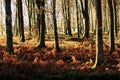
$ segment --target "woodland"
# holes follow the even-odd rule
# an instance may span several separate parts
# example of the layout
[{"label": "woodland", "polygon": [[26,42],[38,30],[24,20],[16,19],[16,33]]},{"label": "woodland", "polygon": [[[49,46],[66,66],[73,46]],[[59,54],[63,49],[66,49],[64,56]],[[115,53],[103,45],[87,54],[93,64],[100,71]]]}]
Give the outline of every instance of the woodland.
[{"label": "woodland", "polygon": [[120,80],[120,22],[120,0],[0,0],[0,80]]}]

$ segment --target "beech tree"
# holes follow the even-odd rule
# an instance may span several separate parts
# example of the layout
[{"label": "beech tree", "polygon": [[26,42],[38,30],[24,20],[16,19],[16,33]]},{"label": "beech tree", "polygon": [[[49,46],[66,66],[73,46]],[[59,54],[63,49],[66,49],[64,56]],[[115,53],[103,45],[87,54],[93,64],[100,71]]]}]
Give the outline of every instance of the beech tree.
[{"label": "beech tree", "polygon": [[[85,20],[85,26],[84,37],[89,38],[89,31],[90,27],[89,26],[89,19],[88,6],[88,0],[84,0],[84,4],[82,0],[80,0],[82,13],[83,13],[83,16]],[[85,6],[84,7],[84,5],[85,5]]]},{"label": "beech tree", "polygon": [[19,30],[17,29],[19,29],[18,26],[18,14],[17,3],[16,5],[16,9],[15,16],[14,29],[14,33],[17,37],[18,35]]},{"label": "beech tree", "polygon": [[32,4],[35,2],[32,0],[26,0],[26,4],[28,12],[29,25],[29,36],[32,36],[32,10],[33,12],[32,8],[33,9],[32,6]]},{"label": "beech tree", "polygon": [[113,1],[112,0],[108,0],[108,2],[110,13],[110,29],[109,27],[110,31],[109,35],[110,39],[110,54],[114,51],[115,47],[114,36],[114,18],[113,5],[112,6]]},{"label": "beech tree", "polygon": [[67,5],[68,5],[67,8],[67,22],[68,34],[70,36],[72,36],[71,27],[71,17],[70,4],[70,0],[66,0],[67,2],[66,6]]},{"label": "beech tree", "polygon": [[61,1],[62,5],[62,10],[64,21],[64,31],[65,35],[69,34],[67,32],[67,18],[66,5],[65,6],[66,1],[64,0]]},{"label": "beech tree", "polygon": [[37,20],[37,24],[39,25],[37,25],[40,29],[40,30],[39,34],[40,32],[39,36],[40,38],[39,39],[39,43],[38,47],[41,48],[47,47],[45,45],[45,27],[46,29],[45,20],[45,0],[36,0],[37,7],[39,11],[38,10]]},{"label": "beech tree", "polygon": [[79,25],[80,27],[79,21],[79,17],[78,4],[78,0],[76,0],[76,9],[77,21],[77,30],[78,42],[80,38],[80,28]]},{"label": "beech tree", "polygon": [[16,0],[17,4],[18,14],[18,21],[19,27],[20,39],[22,42],[25,42],[24,30],[24,26],[23,15],[23,11],[22,4],[22,0]]},{"label": "beech tree", "polygon": [[64,20],[64,31],[65,35],[67,35],[72,36],[71,27],[71,18],[70,5],[70,0],[62,0],[62,9]]},{"label": "beech tree", "polygon": [[56,13],[56,0],[53,0],[53,17],[54,29],[54,35],[55,43],[55,47],[56,51],[60,51],[59,46],[58,37],[57,26]]},{"label": "beech tree", "polygon": [[14,52],[13,45],[13,39],[12,28],[12,24],[11,11],[11,0],[5,0],[5,6],[6,20],[6,51],[8,52],[12,52],[13,53]]},{"label": "beech tree", "polygon": [[101,0],[97,0],[95,1],[96,9],[96,10],[97,24],[98,22],[97,26],[96,31],[96,58],[95,63],[93,67],[94,68],[99,65],[103,63],[104,59],[103,54],[103,45],[102,32],[102,18],[101,5]]},{"label": "beech tree", "polygon": [[2,8],[3,0],[0,0],[0,10],[1,8],[0,17],[0,30],[1,28],[0,32],[1,30],[1,35],[3,35],[3,30],[2,19],[3,15],[2,17],[3,13],[2,9],[3,7]]}]

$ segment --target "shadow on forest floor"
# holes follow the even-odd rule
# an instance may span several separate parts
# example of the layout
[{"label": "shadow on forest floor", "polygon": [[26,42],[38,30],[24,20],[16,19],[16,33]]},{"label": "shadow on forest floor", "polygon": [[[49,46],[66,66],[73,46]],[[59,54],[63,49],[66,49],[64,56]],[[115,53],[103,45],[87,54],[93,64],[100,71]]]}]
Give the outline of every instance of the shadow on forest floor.
[{"label": "shadow on forest floor", "polygon": [[85,43],[83,40],[84,44],[80,42],[71,43],[69,42],[60,43],[60,45],[64,44],[61,48],[61,52],[57,53],[54,49],[53,43],[50,41],[46,43],[46,48],[41,49],[35,48],[34,43],[34,41],[27,41],[23,44],[14,44],[14,54],[9,54],[5,51],[5,47],[4,46],[0,46],[0,80],[119,80],[120,78],[120,44],[116,44],[115,47],[115,51],[110,56],[108,53],[109,48],[107,44],[103,44],[104,54],[104,56],[105,60],[103,64],[95,69],[91,69],[91,67],[94,63],[95,59],[95,52],[96,54],[95,47],[95,43],[94,43],[89,47],[88,43]]}]

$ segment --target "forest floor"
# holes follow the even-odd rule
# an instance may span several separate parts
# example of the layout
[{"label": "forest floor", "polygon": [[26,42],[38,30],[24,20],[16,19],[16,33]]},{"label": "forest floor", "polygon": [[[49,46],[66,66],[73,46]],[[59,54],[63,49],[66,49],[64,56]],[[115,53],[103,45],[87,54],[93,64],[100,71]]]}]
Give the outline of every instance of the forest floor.
[{"label": "forest floor", "polygon": [[20,40],[16,37],[14,37],[14,54],[8,54],[5,50],[5,37],[0,37],[0,80],[107,80],[105,79],[114,80],[120,80],[120,43],[119,45],[120,41],[118,40],[115,46],[115,50],[110,56],[109,51],[109,42],[104,41],[103,47],[104,51],[104,62],[101,66],[97,66],[96,69],[94,69],[90,68],[94,65],[95,60],[96,48],[95,41],[90,39],[81,39],[80,42],[76,41],[67,40],[61,39],[59,43],[60,43],[61,52],[56,52],[54,49],[54,41],[52,40],[46,39],[46,48],[42,49],[40,49],[36,48],[37,42],[35,39],[29,40],[25,40],[27,41],[23,43],[18,41]]}]

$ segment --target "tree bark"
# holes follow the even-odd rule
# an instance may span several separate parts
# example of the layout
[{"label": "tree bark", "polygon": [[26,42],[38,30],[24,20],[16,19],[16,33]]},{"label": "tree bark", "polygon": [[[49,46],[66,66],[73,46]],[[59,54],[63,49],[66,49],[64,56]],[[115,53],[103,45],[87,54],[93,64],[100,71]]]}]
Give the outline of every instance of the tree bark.
[{"label": "tree bark", "polygon": [[118,36],[118,28],[117,17],[118,17],[117,14],[118,14],[117,11],[118,13],[117,6],[117,1],[115,0],[113,0],[114,6],[114,10],[115,22],[115,34],[117,38]]},{"label": "tree bark", "polygon": [[68,14],[67,18],[67,22],[68,34],[70,36],[72,36],[71,27],[71,18],[70,5],[70,0],[67,0],[67,6],[68,4],[67,9],[68,12],[66,13]]},{"label": "tree bark", "polygon": [[85,7],[86,8],[84,8],[82,0],[80,0],[82,10],[83,16],[85,20],[85,28],[84,37],[89,38],[89,19],[88,6],[88,0],[86,0],[84,1]]},{"label": "tree bark", "polygon": [[103,46],[102,33],[102,18],[101,5],[101,0],[96,0],[96,10],[97,20],[98,24],[96,30],[96,58],[95,63],[93,67],[93,68],[97,68],[95,67],[103,63],[104,59],[103,54]]},{"label": "tree bark", "polygon": [[25,42],[24,30],[24,26],[23,15],[22,2],[22,0],[16,0],[17,2],[18,7],[17,5],[18,11],[18,20],[19,28],[20,36],[20,40],[23,42]]},{"label": "tree bark", "polygon": [[17,6],[16,4],[16,9],[15,16],[14,29],[14,33],[17,37],[18,33],[18,11]]},{"label": "tree bark", "polygon": [[1,31],[1,35],[3,35],[3,28],[2,19],[3,15],[2,17],[3,14],[2,9],[3,0],[1,0],[0,3],[0,10],[1,8],[0,17],[0,25]]},{"label": "tree bark", "polygon": [[76,10],[77,22],[77,29],[78,33],[77,31],[78,38],[78,42],[80,39],[80,30],[79,25],[80,27],[79,22],[79,18],[78,5],[78,0],[76,0]]},{"label": "tree bark", "polygon": [[39,43],[38,47],[41,48],[47,47],[45,45],[45,27],[46,29],[45,20],[45,9],[44,11],[45,5],[45,0],[41,0],[40,2],[40,0],[36,0],[37,8],[38,6],[39,11],[41,11],[40,14],[41,12],[40,17],[38,16],[36,17],[41,18],[40,23],[41,24],[37,26],[39,27],[40,25],[40,36]]},{"label": "tree bark", "polygon": [[33,0],[28,0],[28,12],[29,24],[29,36],[32,36],[32,32],[31,34],[32,30],[31,31],[32,28],[32,23],[31,25],[32,20],[31,22],[32,18],[32,4]]},{"label": "tree bark", "polygon": [[53,17],[54,29],[54,34],[55,44],[55,48],[58,53],[60,51],[58,38],[57,26],[56,13],[56,0],[53,0]]},{"label": "tree bark", "polygon": [[6,51],[8,52],[12,52],[13,53],[14,52],[13,45],[13,39],[12,28],[12,24],[11,11],[11,0],[5,0],[5,4],[6,18],[6,39],[7,37],[6,41],[7,39],[6,44]]},{"label": "tree bark", "polygon": [[66,3],[65,5],[66,1],[64,0],[62,0],[62,9],[64,21],[64,32],[66,36],[67,34],[67,20],[66,15],[67,17],[66,12]]},{"label": "tree bark", "polygon": [[114,35],[114,16],[113,7],[112,2],[113,4],[112,0],[108,0],[108,2],[110,13],[110,29],[109,27],[110,31],[109,35],[110,39],[110,51],[109,49],[110,53],[109,51],[110,55],[114,50],[115,48]]}]

